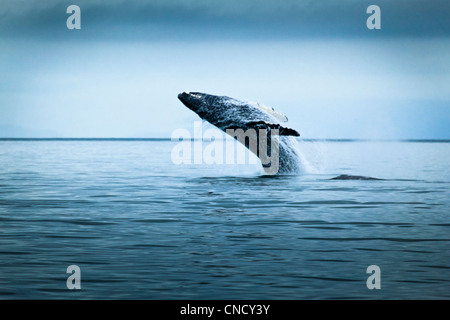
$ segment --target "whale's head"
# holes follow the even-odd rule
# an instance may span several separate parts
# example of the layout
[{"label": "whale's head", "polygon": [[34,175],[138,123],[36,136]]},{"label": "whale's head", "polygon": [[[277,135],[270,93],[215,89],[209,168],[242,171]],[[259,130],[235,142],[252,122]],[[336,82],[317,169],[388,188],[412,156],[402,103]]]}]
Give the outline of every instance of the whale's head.
[{"label": "whale's head", "polygon": [[228,120],[227,123],[232,120],[227,115],[230,111],[230,105],[228,102],[231,98],[223,96],[217,96],[204,93],[196,92],[183,92],[178,95],[178,99],[188,108],[194,112],[198,115],[203,119],[208,121],[213,124],[221,128],[223,124],[223,120]]},{"label": "whale's head", "polygon": [[190,109],[195,112],[200,104],[202,103],[202,101],[204,94],[195,92],[194,93],[188,92],[183,92],[178,95],[178,99],[187,107]]},{"label": "whale's head", "polygon": [[178,95],[178,99],[187,107],[191,110],[198,114],[201,118],[202,116],[203,118],[206,107],[210,106],[213,98],[214,96],[208,94],[196,92],[183,92]]}]

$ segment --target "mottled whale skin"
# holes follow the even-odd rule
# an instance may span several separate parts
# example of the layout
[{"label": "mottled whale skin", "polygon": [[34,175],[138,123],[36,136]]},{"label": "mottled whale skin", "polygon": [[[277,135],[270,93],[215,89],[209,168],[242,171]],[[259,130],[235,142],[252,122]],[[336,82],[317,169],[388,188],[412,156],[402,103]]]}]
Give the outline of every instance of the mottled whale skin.
[{"label": "mottled whale skin", "polygon": [[[276,137],[279,143],[278,152],[279,165],[277,173],[281,174],[298,173],[301,171],[300,155],[299,156],[298,145],[295,137],[300,135],[296,130],[283,126],[281,122],[287,122],[287,117],[277,112],[271,108],[258,103],[246,102],[225,96],[219,96],[196,92],[183,92],[178,95],[179,100],[187,107],[203,119],[225,132],[228,129],[241,129],[245,131],[249,129],[255,129],[256,133],[261,129],[267,129],[267,153],[271,155],[271,130],[278,129],[280,135]],[[263,164],[263,168],[267,173],[269,165]],[[248,142],[245,147],[249,148]]]}]

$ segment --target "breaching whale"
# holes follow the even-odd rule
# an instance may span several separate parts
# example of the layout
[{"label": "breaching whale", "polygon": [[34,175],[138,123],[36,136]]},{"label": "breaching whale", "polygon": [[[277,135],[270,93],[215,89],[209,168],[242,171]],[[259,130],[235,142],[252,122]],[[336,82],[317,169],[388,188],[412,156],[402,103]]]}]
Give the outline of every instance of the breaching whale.
[{"label": "breaching whale", "polygon": [[[258,103],[240,101],[226,96],[218,96],[196,92],[183,92],[178,95],[179,100],[187,107],[203,119],[230,135],[243,144],[260,159],[264,170],[268,174],[285,173],[297,173],[301,171],[300,156],[295,136],[301,136],[296,130],[283,126],[280,122],[287,122],[287,117],[271,108]],[[247,132],[255,132],[257,143],[253,144],[254,148],[252,148],[251,137]],[[266,162],[270,156],[270,163]],[[241,137],[243,132],[246,137]],[[241,136],[239,136],[238,132],[241,132]]]}]

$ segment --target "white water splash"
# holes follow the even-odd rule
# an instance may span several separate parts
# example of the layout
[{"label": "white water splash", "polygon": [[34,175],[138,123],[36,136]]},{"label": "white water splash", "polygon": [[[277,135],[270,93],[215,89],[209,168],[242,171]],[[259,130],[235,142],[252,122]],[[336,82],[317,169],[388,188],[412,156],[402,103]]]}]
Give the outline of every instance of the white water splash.
[{"label": "white water splash", "polygon": [[284,136],[283,141],[287,146],[285,152],[288,152],[287,158],[289,162],[288,166],[296,169],[291,173],[303,174],[308,174],[316,172],[315,168],[309,163],[301,149],[297,139],[291,136]]}]

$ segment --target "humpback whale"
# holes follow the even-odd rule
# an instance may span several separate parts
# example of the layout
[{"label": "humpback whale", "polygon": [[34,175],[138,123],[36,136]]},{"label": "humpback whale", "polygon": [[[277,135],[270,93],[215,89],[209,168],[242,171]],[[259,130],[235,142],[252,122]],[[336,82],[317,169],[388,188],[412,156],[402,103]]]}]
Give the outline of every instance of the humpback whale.
[{"label": "humpback whale", "polygon": [[[188,108],[194,112],[202,119],[210,123],[230,135],[244,145],[260,159],[264,170],[266,174],[275,174],[280,173],[284,174],[301,172],[301,167],[300,156],[297,143],[295,137],[301,135],[295,130],[282,125],[282,122],[287,122],[287,117],[271,108],[258,103],[248,102],[241,101],[227,96],[218,96],[197,92],[183,92],[178,95],[179,100]],[[256,144],[252,144],[252,136],[247,133],[254,131]]]}]

